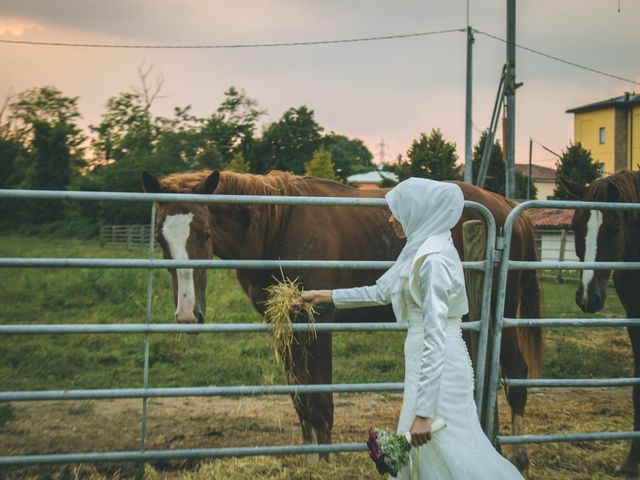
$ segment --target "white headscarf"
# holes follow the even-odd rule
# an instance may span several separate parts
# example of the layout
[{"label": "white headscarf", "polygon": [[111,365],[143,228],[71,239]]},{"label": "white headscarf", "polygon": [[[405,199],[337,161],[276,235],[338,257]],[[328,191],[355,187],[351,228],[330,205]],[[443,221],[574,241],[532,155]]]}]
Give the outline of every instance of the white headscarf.
[{"label": "white headscarf", "polygon": [[398,219],[402,226],[407,238],[406,244],[392,267],[380,277],[376,283],[383,293],[389,294],[399,277],[408,277],[410,273],[411,263],[418,249],[429,237],[450,231],[460,219],[464,205],[464,197],[460,187],[452,183],[446,183],[420,178],[410,178],[400,183],[386,194],[385,198],[394,217]]}]

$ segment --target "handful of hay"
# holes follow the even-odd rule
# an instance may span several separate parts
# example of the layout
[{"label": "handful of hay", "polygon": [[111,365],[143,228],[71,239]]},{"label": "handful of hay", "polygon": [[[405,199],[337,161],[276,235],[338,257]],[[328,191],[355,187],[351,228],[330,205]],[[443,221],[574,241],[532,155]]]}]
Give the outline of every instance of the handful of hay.
[{"label": "handful of hay", "polygon": [[313,326],[315,322],[316,309],[309,303],[300,302],[301,289],[297,280],[291,280],[283,276],[282,280],[266,288],[267,296],[264,315],[265,321],[273,326],[272,334],[275,344],[277,357],[284,362],[292,357],[292,347],[294,339],[291,318],[292,313],[295,318],[299,315],[305,315],[310,326],[310,329],[315,337],[315,330]]}]

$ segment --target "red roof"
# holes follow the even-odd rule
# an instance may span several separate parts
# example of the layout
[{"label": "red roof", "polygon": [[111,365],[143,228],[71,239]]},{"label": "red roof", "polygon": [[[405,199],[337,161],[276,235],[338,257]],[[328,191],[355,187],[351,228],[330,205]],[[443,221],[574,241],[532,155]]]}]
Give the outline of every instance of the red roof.
[{"label": "red roof", "polygon": [[538,229],[556,229],[571,228],[571,221],[574,213],[574,209],[542,208],[528,209],[526,213],[534,225]]}]

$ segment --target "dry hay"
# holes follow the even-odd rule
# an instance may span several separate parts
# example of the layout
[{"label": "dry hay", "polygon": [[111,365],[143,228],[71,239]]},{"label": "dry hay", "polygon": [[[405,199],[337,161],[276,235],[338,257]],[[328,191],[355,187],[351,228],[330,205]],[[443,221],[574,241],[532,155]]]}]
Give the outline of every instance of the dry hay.
[{"label": "dry hay", "polygon": [[[588,388],[546,389],[531,388],[529,392],[525,422],[525,429],[527,434],[538,434],[629,430],[632,425],[631,388],[609,389]],[[529,452],[530,466],[524,475],[527,480],[599,480],[619,478],[616,473],[629,448],[629,441],[601,442],[589,442],[551,443],[525,446]],[[499,401],[502,432],[509,434],[510,413],[503,395],[499,395]],[[511,446],[504,446],[503,453],[508,457],[511,452]]]},{"label": "dry hay", "polygon": [[[282,395],[239,399],[230,397],[167,399],[151,399],[147,441],[149,449],[224,448],[245,445],[274,445],[299,444],[301,440],[298,423],[289,398]],[[139,407],[138,400],[105,401],[90,413],[67,416],[68,404],[61,402],[46,402],[46,415],[42,415],[42,403],[30,402],[16,404],[16,418],[10,426],[16,436],[7,437],[0,449],[17,454],[27,454],[33,452],[56,453],[61,451],[50,446],[66,445],[69,451],[133,450],[138,447],[139,420],[135,415]],[[380,479],[366,452],[351,454],[337,454],[335,463],[306,466],[304,456],[230,458],[181,464],[147,466],[145,478],[156,480],[196,480],[257,478],[275,480],[286,478],[320,480]],[[632,421],[631,389],[581,389],[530,389],[525,425],[526,433],[629,430]],[[597,480],[614,479],[616,470],[626,454],[629,441],[561,443],[527,446],[531,465],[524,475],[527,480]],[[401,408],[401,394],[338,394],[336,398],[336,422],[334,426],[334,443],[365,442],[367,428],[373,424],[386,428],[394,428]],[[54,466],[49,470],[23,469],[0,473],[0,477],[12,480],[85,480],[130,479],[133,465],[118,476],[117,465],[96,464],[80,466]],[[501,431],[509,433],[510,413],[501,391],[499,397]],[[509,455],[510,447],[505,445],[503,453]]]},{"label": "dry hay", "polygon": [[275,345],[276,357],[285,363],[289,362],[292,358],[292,349],[296,338],[293,333],[291,317],[297,318],[302,317],[309,324],[311,332],[315,336],[314,324],[316,312],[312,304],[299,301],[302,291],[297,280],[291,280],[282,275],[282,280],[266,288],[267,298],[265,305],[264,319],[266,323],[272,326],[272,335]]},{"label": "dry hay", "polygon": [[338,454],[332,463],[320,462],[314,465],[307,465],[302,456],[262,457],[226,458],[204,463],[196,470],[178,474],[174,472],[169,474],[148,470],[145,477],[151,480],[203,480],[218,479],[251,480],[258,479],[281,480],[361,480],[365,479],[377,480],[381,478],[377,473],[372,463],[368,458],[363,463],[363,455],[353,454]]}]

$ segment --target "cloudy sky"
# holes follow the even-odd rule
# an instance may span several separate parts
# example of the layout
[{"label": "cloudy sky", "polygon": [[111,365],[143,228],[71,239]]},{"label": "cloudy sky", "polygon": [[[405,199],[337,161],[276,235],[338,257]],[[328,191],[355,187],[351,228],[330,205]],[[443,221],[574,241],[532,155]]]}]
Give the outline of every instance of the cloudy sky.
[{"label": "cloudy sky", "polygon": [[[229,85],[244,89],[269,113],[264,122],[276,121],[287,108],[306,105],[315,111],[316,119],[326,130],[363,139],[378,160],[381,140],[385,141],[387,160],[405,154],[419,134],[438,127],[447,139],[456,143],[462,161],[464,154],[466,35],[459,30],[454,32],[377,41],[271,48],[203,49],[116,49],[42,46],[0,43],[0,95],[4,96],[37,86],[54,85],[70,96],[78,96],[84,125],[98,122],[108,97],[138,85],[138,69],[144,65],[163,75],[163,97],[154,105],[156,114],[170,115],[174,106],[192,105],[195,114],[206,116],[216,109]],[[282,43],[363,38],[465,29],[467,22],[479,31],[504,39],[506,35],[506,0],[238,0],[230,1],[208,0],[1,0],[0,5],[0,40],[127,45],[216,45]],[[525,84],[517,94],[516,161],[527,162],[530,137],[536,140],[533,151],[534,163],[553,167],[555,158],[538,144],[560,153],[573,137],[572,117],[564,110],[640,90],[640,0],[533,0],[517,2],[517,41],[518,45],[635,82],[631,83],[581,69],[520,48],[517,52],[517,79]],[[476,34],[473,71],[474,99],[474,142],[489,122],[505,54],[504,42],[483,34]]]}]

